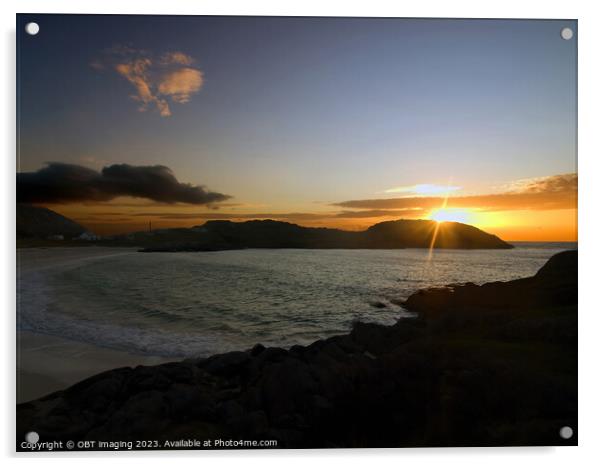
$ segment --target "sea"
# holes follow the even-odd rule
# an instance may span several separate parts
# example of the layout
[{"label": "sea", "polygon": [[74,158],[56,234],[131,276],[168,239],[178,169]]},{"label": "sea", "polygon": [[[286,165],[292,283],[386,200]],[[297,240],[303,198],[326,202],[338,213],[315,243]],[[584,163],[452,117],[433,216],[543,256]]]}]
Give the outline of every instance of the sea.
[{"label": "sea", "polygon": [[[421,288],[457,283],[505,281],[533,275],[555,253],[577,247],[576,243],[514,243],[515,248],[508,250],[435,250],[431,258],[425,249],[365,250],[253,249],[210,252],[140,253],[135,251],[95,248],[95,254],[87,254],[84,248],[69,254],[61,250],[23,250],[17,277],[17,328],[142,355],[173,357],[201,357],[232,350],[245,350],[258,343],[268,346],[289,347],[296,344],[308,344],[318,339],[348,332],[355,321],[392,324],[399,319],[415,317],[398,303]],[[36,259],[36,254],[43,255],[44,261]]]}]

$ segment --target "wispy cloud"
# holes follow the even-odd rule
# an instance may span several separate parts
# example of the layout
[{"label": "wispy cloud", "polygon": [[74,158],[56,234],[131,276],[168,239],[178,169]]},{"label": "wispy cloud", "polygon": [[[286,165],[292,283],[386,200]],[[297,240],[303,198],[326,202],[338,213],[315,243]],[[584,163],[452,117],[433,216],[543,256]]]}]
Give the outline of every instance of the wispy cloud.
[{"label": "wispy cloud", "polygon": [[[555,210],[576,208],[577,200],[577,174],[573,173],[518,181],[506,185],[504,193],[449,197],[447,208],[472,208],[484,211],[533,210]],[[438,196],[412,196],[406,197],[383,199],[365,199],[344,201],[332,205],[358,210],[373,209],[389,210],[394,209],[430,209],[440,207],[444,197]]]},{"label": "wispy cloud", "polygon": [[502,187],[503,190],[509,192],[527,193],[546,192],[566,192],[577,191],[577,187],[578,181],[576,172],[569,174],[565,174],[543,177],[530,178],[517,180]]},{"label": "wispy cloud", "polygon": [[161,63],[165,65],[177,64],[181,65],[190,66],[194,64],[195,60],[191,57],[182,52],[175,51],[173,52],[167,52],[161,56]]},{"label": "wispy cloud", "polygon": [[404,193],[418,195],[442,195],[450,193],[462,189],[458,186],[449,186],[430,184],[415,184],[417,185],[394,187],[386,190],[385,193]]},{"label": "wispy cloud", "polygon": [[195,66],[196,60],[192,57],[180,51],[168,52],[156,57],[148,51],[136,49],[132,47],[120,45],[105,50],[100,59],[95,59],[90,65],[94,70],[101,71],[112,70],[131,84],[136,92],[129,97],[139,103],[138,110],[143,112],[151,108],[156,109],[162,117],[168,117],[172,115],[172,110],[170,103],[184,104],[190,102],[192,96],[199,92],[203,85],[204,79],[203,72]]},{"label": "wispy cloud", "polygon": [[190,101],[191,96],[199,91],[203,83],[203,76],[201,72],[195,69],[189,68],[181,68],[164,76],[163,80],[159,84],[158,89],[160,94],[171,97],[172,101],[183,104]]}]

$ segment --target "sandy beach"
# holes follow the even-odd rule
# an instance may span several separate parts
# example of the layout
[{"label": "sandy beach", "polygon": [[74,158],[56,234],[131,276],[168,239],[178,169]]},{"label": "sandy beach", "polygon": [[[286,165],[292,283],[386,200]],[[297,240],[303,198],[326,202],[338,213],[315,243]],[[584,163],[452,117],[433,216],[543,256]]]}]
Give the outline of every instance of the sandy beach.
[{"label": "sandy beach", "polygon": [[119,367],[143,365],[152,365],[175,360],[160,357],[136,355],[77,342],[53,336],[38,334],[26,331],[20,331],[17,336],[17,403],[26,402],[65,388],[79,381],[98,373]]},{"label": "sandy beach", "polygon": [[[171,359],[149,356],[137,355],[95,346],[55,336],[36,333],[24,330],[17,330],[17,402],[25,402],[65,388],[83,379],[103,371],[125,366],[150,365],[170,361]],[[82,247],[80,248],[40,248],[18,249],[17,254],[19,280],[26,280],[29,273],[66,266],[86,260],[108,256],[135,253],[132,249],[117,248]]]}]

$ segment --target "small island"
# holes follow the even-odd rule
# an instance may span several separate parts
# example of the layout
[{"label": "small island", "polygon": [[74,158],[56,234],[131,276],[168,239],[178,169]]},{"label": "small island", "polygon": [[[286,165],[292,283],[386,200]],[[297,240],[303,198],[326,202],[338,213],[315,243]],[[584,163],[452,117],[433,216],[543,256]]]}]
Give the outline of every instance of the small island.
[{"label": "small island", "polygon": [[363,231],[349,231],[331,228],[317,228],[305,227],[286,222],[270,220],[253,220],[244,222],[220,221],[208,221],[204,225],[187,230],[168,230],[158,233],[160,239],[159,244],[146,247],[142,252],[197,251],[251,248],[347,249],[389,249],[412,248],[477,249],[509,249],[514,247],[494,235],[488,234],[475,227],[456,222],[438,222],[431,220],[401,220],[382,222],[374,225]]}]

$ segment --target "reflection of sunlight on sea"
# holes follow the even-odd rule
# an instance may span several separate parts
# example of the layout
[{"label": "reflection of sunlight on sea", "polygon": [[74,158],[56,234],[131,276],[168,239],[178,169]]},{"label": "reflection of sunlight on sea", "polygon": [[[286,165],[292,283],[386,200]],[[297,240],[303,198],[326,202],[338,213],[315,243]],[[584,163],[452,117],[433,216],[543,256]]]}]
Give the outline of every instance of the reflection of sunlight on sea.
[{"label": "reflection of sunlight on sea", "polygon": [[479,283],[497,280],[507,280],[532,275],[553,254],[564,247],[558,244],[554,249],[522,245],[514,250],[436,250],[430,262],[426,260],[427,250],[249,250],[202,253],[146,254],[139,253],[124,254],[71,262],[61,267],[19,273],[19,327],[87,342],[103,346],[151,355],[188,356],[204,355],[235,349],[246,349],[258,342],[268,345],[289,346],[295,344],[308,344],[316,339],[347,332],[355,319],[390,324],[409,314],[393,302],[405,298],[419,288],[468,281]]}]

